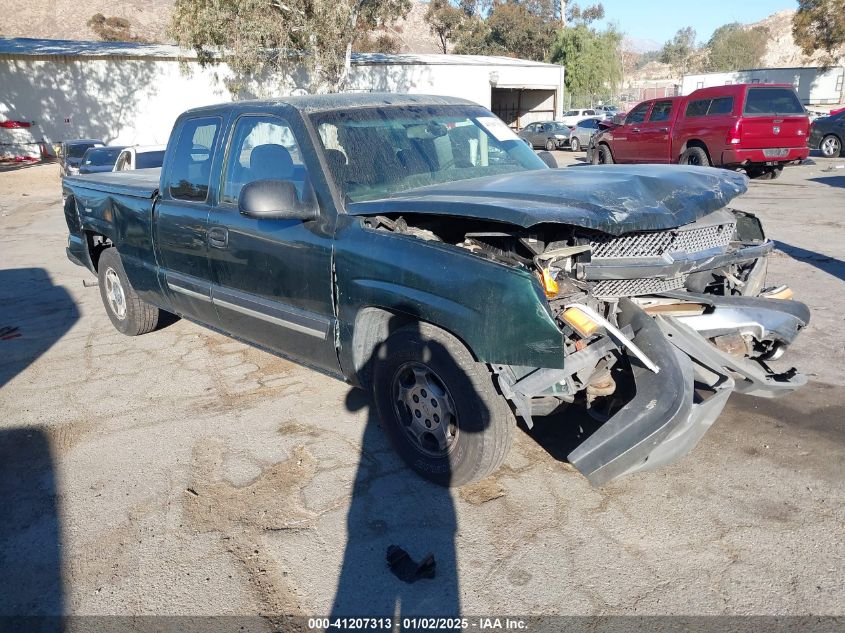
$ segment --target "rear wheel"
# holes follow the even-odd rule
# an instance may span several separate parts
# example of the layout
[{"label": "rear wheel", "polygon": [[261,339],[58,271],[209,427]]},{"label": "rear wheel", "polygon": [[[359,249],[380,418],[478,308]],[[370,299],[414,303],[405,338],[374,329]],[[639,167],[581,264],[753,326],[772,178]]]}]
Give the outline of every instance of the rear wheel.
[{"label": "rear wheel", "polygon": [[516,426],[513,414],[504,398],[497,391],[487,365],[476,361],[461,342],[437,327],[424,323],[415,323],[395,331],[379,351],[374,373],[374,399],[385,433],[403,460],[421,476],[444,486],[458,486],[479,480],[498,469],[512,444]]},{"label": "rear wheel", "polygon": [[842,150],[842,141],[836,136],[831,134],[823,138],[823,139],[820,145],[820,149],[823,156],[830,158],[834,158],[839,156]]},{"label": "rear wheel", "polygon": [[134,336],[150,332],[157,326],[161,312],[158,308],[144,302],[140,299],[128,279],[124,270],[121,259],[115,248],[108,248],[101,253],[98,263],[98,273],[100,294],[107,313],[115,328],[122,333],[129,336]]},{"label": "rear wheel", "polygon": [[551,139],[548,139],[545,145],[545,149],[548,151],[554,151],[556,148],[555,142]]},{"label": "rear wheel", "polygon": [[578,138],[574,136],[572,136],[570,140],[570,147],[571,151],[576,152],[580,151],[580,142]]},{"label": "rear wheel", "polygon": [[593,164],[614,164],[614,159],[610,149],[606,144],[601,144],[597,146],[592,155],[592,160]]},{"label": "rear wheel", "polygon": [[710,162],[706,152],[702,147],[694,146],[686,149],[682,154],[679,160],[679,164],[683,165],[702,166],[710,166]]}]

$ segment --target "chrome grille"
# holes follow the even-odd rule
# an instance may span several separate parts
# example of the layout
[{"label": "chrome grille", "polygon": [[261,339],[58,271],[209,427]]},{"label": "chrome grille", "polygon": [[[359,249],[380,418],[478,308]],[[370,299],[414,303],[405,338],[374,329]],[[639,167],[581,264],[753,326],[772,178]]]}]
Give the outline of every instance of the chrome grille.
[{"label": "chrome grille", "polygon": [[733,236],[735,225],[731,223],[698,227],[678,231],[669,252],[683,252],[694,253],[714,248],[727,246]]},{"label": "chrome grille", "polygon": [[605,280],[599,281],[593,289],[592,294],[599,298],[614,298],[655,294],[683,288],[685,281],[685,275],[670,279],[656,278]]},{"label": "chrome grille", "polygon": [[735,223],[705,225],[693,225],[689,228],[683,228],[666,231],[632,234],[619,237],[603,236],[591,240],[592,259],[638,258],[643,257],[660,257],[667,253],[676,252],[694,253],[727,246],[734,232]]}]

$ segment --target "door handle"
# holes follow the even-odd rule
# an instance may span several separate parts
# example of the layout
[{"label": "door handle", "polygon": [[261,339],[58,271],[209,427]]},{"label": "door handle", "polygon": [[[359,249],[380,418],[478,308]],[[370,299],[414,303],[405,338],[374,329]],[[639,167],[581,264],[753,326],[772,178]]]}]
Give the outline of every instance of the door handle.
[{"label": "door handle", "polygon": [[228,232],[226,228],[220,227],[212,227],[208,233],[208,241],[210,246],[215,248],[224,249],[228,247]]},{"label": "door handle", "polygon": [[658,129],[659,132],[666,133],[670,130],[669,129],[668,127],[663,127]]},{"label": "door handle", "polygon": [[632,128],[631,132],[634,133],[638,133],[640,132],[640,128]]}]

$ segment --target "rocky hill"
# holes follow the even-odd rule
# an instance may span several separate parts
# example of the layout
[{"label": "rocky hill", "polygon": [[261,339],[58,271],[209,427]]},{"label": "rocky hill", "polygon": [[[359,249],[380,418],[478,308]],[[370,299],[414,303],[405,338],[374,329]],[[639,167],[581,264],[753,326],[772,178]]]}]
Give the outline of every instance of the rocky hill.
[{"label": "rocky hill", "polygon": [[[151,42],[166,43],[171,40],[165,34],[175,0],[3,0],[0,12],[0,36],[79,40],[97,40],[97,36],[87,23],[90,18],[98,13],[108,17],[117,17],[130,21],[129,34]],[[402,52],[434,53],[439,51],[436,39],[431,34],[423,17],[428,5],[415,1],[411,10],[406,18],[388,26],[384,31],[399,40]]]}]

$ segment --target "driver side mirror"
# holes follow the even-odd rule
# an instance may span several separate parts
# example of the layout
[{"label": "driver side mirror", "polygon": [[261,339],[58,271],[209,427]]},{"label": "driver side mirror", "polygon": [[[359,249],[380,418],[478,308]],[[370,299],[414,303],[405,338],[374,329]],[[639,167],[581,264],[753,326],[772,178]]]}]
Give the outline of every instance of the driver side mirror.
[{"label": "driver side mirror", "polygon": [[318,209],[313,199],[304,202],[300,201],[294,183],[290,181],[273,179],[265,179],[251,182],[243,186],[238,197],[238,208],[241,214],[258,219],[294,219],[306,221],[318,218]]}]

